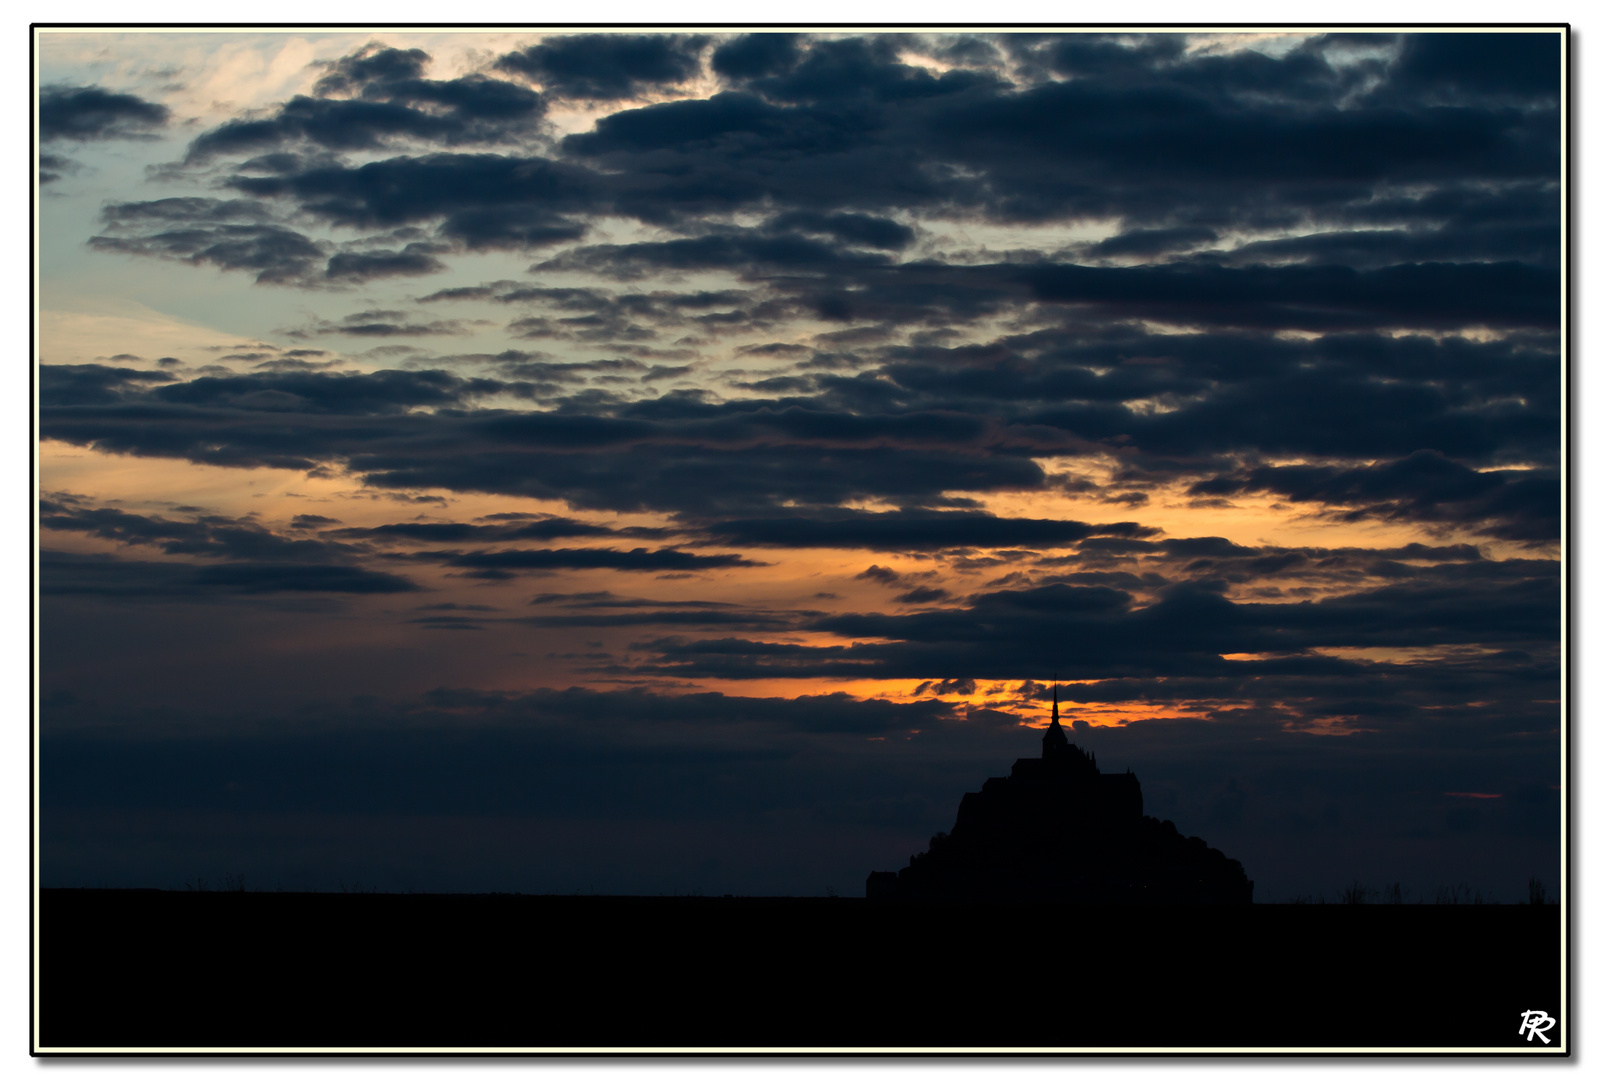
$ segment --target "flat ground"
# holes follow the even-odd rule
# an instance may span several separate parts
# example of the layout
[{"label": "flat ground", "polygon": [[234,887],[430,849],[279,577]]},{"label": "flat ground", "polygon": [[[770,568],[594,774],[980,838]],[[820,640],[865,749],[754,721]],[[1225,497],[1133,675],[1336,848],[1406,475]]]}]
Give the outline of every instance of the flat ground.
[{"label": "flat ground", "polygon": [[1552,906],[1258,906],[1231,908],[1103,908],[905,905],[850,899],[580,897],[45,890],[40,901],[38,1032],[47,1049],[505,1048],[510,1049],[1024,1049],[1079,1051],[1097,1048],[1528,1048],[1520,1014],[1534,1008],[1560,1018],[1560,909]]}]

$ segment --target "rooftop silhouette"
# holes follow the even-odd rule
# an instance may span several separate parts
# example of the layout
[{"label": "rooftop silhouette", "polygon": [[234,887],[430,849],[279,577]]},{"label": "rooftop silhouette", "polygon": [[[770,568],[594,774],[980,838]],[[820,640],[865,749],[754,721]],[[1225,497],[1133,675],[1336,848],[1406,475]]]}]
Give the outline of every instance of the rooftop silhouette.
[{"label": "rooftop silhouette", "polygon": [[1055,902],[1101,904],[1249,904],[1254,888],[1239,862],[1208,846],[1202,838],[1181,836],[1173,823],[1144,816],[1141,787],[1135,773],[1102,774],[1093,755],[1070,742],[1060,721],[1058,692],[1053,703],[1052,722],[1044,736],[1042,757],[1017,759],[1009,777],[990,778],[980,791],[964,794],[952,831],[934,835],[926,852],[917,855],[899,872],[872,872],[867,883],[868,898]]}]

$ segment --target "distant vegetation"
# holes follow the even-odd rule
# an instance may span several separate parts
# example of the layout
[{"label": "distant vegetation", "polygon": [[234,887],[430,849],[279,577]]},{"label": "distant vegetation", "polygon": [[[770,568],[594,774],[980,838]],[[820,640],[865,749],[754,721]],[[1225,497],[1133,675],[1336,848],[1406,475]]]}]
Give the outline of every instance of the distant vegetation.
[{"label": "distant vegetation", "polygon": [[[1286,902],[1294,905],[1327,904],[1358,905],[1379,904],[1395,905],[1407,903],[1411,892],[1397,881],[1385,887],[1370,886],[1353,879],[1350,885],[1340,890],[1332,900],[1322,893],[1316,895],[1300,894]],[[1503,902],[1463,882],[1438,886],[1433,892],[1431,902],[1435,905],[1491,905]],[[1519,904],[1540,906],[1556,902],[1538,877],[1529,877],[1527,899],[1515,901]],[[1420,904],[1428,902],[1420,893],[1414,902]]]},{"label": "distant vegetation", "polygon": [[[1297,895],[1284,903],[1292,905],[1380,905],[1429,904],[1445,906],[1466,905],[1482,906],[1512,903],[1536,906],[1552,905],[1559,902],[1540,878],[1529,877],[1526,898],[1513,901],[1502,901],[1464,882],[1438,885],[1431,894],[1414,893],[1400,882],[1392,882],[1385,886],[1371,886],[1355,878],[1331,898],[1323,893]],[[272,890],[247,886],[245,874],[224,873],[219,884],[200,876],[184,883],[185,891],[242,893],[248,891],[283,891],[281,886]],[[341,881],[337,891],[348,894],[374,894],[383,890],[356,882]],[[932,838],[929,849],[936,848],[949,837],[940,832]],[[831,885],[824,888],[823,895],[830,898],[839,898],[839,892]],[[701,889],[694,889],[683,895],[698,897],[702,895]],[[731,893],[723,898],[734,899]]]}]

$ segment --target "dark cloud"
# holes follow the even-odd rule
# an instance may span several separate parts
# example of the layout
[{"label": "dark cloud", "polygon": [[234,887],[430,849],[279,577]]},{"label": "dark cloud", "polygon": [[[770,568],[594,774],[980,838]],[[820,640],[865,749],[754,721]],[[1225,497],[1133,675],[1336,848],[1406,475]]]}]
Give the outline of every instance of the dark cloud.
[{"label": "dark cloud", "polygon": [[752,230],[688,238],[621,245],[591,245],[535,265],[538,271],[566,271],[581,269],[622,278],[636,278],[655,270],[752,269],[757,266],[818,271],[856,267],[887,265],[887,256],[851,250],[794,233],[776,235]]},{"label": "dark cloud", "polygon": [[172,115],[167,107],[127,93],[110,91],[94,86],[52,86],[41,89],[38,106],[39,134],[41,141],[67,140],[84,141],[118,138],[141,138],[166,125]]},{"label": "dark cloud", "polygon": [[747,93],[725,92],[709,98],[660,103],[612,113],[597,120],[592,131],[565,136],[561,148],[571,156],[626,161],[634,155],[661,152],[673,154],[691,146],[709,150],[732,139],[759,140],[757,146],[782,136],[790,114]]},{"label": "dark cloud", "polygon": [[[728,268],[749,276],[817,269],[863,274],[891,268],[914,234],[902,219],[922,213],[1020,221],[1122,220],[1121,232],[1079,254],[1120,259],[1189,256],[1184,266],[1052,266],[987,268],[987,289],[1022,286],[1009,305],[1040,299],[1217,326],[1324,329],[1360,326],[1549,325],[1553,317],[1558,117],[1533,90],[1555,35],[1429,34],[1400,39],[1396,60],[1332,61],[1340,40],[1314,35],[1284,55],[1189,50],[1186,37],[1009,36],[1002,43],[1032,76],[1016,87],[977,67],[933,73],[902,60],[908,44],[936,52],[940,43],[889,35],[825,39],[753,34],[720,43],[711,65],[738,90],[610,112],[545,155],[428,153],[352,163],[266,153],[224,181],[235,189],[341,227],[432,226],[437,242],[472,249],[529,249],[581,239],[594,217],[617,214],[689,232],[685,237],[567,252],[548,264],[625,275],[652,269]],[[200,159],[294,139],[323,150],[380,149],[392,139],[448,148],[474,141],[514,142],[537,129],[540,96],[506,81],[477,76],[442,82],[420,77],[427,56],[373,44],[335,63],[311,97],[294,98],[269,119],[234,121],[198,138],[190,151]],[[554,92],[612,100],[683,82],[698,70],[703,36],[562,35],[500,58],[496,68],[539,79]],[[979,276],[929,262],[878,287],[903,294],[968,293]],[[862,306],[791,282],[825,318]],[[759,210],[770,218],[764,229],[728,229],[726,215]],[[972,38],[966,54],[992,57],[995,43]],[[1236,230],[1272,233],[1229,242]]]},{"label": "dark cloud", "polygon": [[[318,240],[270,219],[273,211],[263,200],[180,197],[141,203],[112,203],[102,213],[108,232],[90,239],[91,246],[103,251],[182,259],[193,264],[209,263],[224,269],[256,270],[258,283],[314,285],[329,283],[357,283],[376,278],[434,273],[445,267],[437,257],[456,247],[532,247],[581,235],[584,227],[555,217],[544,207],[526,205],[493,211],[465,209],[440,224],[440,241],[412,241],[399,250],[360,243],[339,252],[331,242]],[[324,166],[295,180],[302,189],[328,194],[312,213],[340,224],[400,224],[437,217],[436,206],[403,207],[371,186],[393,184],[380,175],[355,172],[339,166]],[[273,196],[292,182],[281,178],[240,178],[235,185]],[[452,162],[434,158],[417,164],[417,170],[470,171],[474,166],[458,156]],[[470,160],[492,175],[500,158],[481,157]],[[375,165],[408,171],[405,158]],[[492,221],[492,235],[481,232]],[[383,205],[362,206],[371,199]]]},{"label": "dark cloud", "polygon": [[1351,468],[1300,465],[1263,466],[1238,475],[1217,477],[1191,485],[1190,492],[1201,495],[1225,495],[1245,491],[1267,491],[1297,502],[1313,501],[1349,509],[1340,512],[1341,518],[1354,521],[1372,517],[1444,523],[1504,539],[1530,541],[1554,541],[1560,532],[1560,484],[1555,470],[1537,469],[1476,471],[1433,451],[1418,451],[1396,461]]},{"label": "dark cloud", "polygon": [[475,300],[489,299],[494,295],[495,286],[473,286],[471,287],[459,287],[444,289],[418,298],[418,303],[426,303],[444,301]]},{"label": "dark cloud", "polygon": [[449,250],[443,245],[414,241],[400,250],[374,249],[335,251],[333,245],[271,221],[271,208],[259,200],[174,197],[145,202],[108,204],[101,213],[108,233],[90,238],[90,247],[109,252],[180,259],[195,264],[209,263],[225,270],[256,270],[258,283],[314,285],[326,282],[359,283],[378,278],[430,274],[445,267],[435,256]]},{"label": "dark cloud", "polygon": [[1420,100],[1452,104],[1489,100],[1498,104],[1531,102],[1554,108],[1560,91],[1561,39],[1553,34],[1414,34],[1402,38],[1398,58],[1378,94],[1390,101]]},{"label": "dark cloud", "polygon": [[[1262,221],[1272,213],[1300,213],[1324,203],[1339,204],[1383,176],[1443,180],[1454,170],[1498,179],[1549,172],[1557,138],[1552,116],[1469,108],[1430,108],[1411,100],[1404,105],[1338,105],[1345,89],[1337,80],[1306,82],[1304,52],[1275,60],[1252,55],[1254,87],[1234,80],[1185,78],[1217,67],[1203,59],[1162,68],[1142,64],[1139,79],[1081,78],[1045,84],[1013,94],[981,96],[954,103],[927,132],[937,150],[984,167],[1004,208],[1017,217],[1052,216],[1066,203],[1104,212],[1117,203],[1143,221],[1172,216],[1173,203],[1158,207],[1159,192],[1189,208],[1204,199],[1208,214],[1225,206],[1236,221]],[[1232,177],[1247,183],[1242,190],[1273,193],[1253,208],[1221,189]],[[1139,48],[1096,46],[1104,54],[1121,53],[1131,65],[1142,61]],[[1313,91],[1298,101],[1272,100],[1277,87]],[[1183,176],[1184,195],[1170,185],[1172,176]]]},{"label": "dark cloud", "polygon": [[1216,258],[1230,263],[1266,262],[1270,263],[1293,262],[1328,264],[1369,271],[1392,262],[1449,262],[1467,259],[1488,249],[1529,264],[1552,264],[1552,238],[1558,227],[1556,220],[1525,223],[1496,224],[1477,227],[1445,227],[1434,229],[1371,229],[1321,233],[1243,244]]},{"label": "dark cloud", "polygon": [[319,165],[285,176],[259,177],[234,176],[228,183],[238,190],[262,198],[294,197],[305,211],[332,224],[355,227],[386,227],[441,219],[440,233],[472,247],[526,247],[581,235],[582,225],[562,217],[561,212],[594,210],[599,177],[588,168],[540,159],[522,159],[505,155],[436,153],[420,157],[398,156],[357,166]]},{"label": "dark cloud", "polygon": [[173,229],[136,236],[95,235],[88,242],[93,249],[111,253],[172,258],[196,265],[209,264],[224,270],[255,271],[255,281],[264,284],[280,284],[303,280],[325,256],[324,246],[299,232],[277,225],[216,224]]},{"label": "dark cloud", "polygon": [[109,507],[84,508],[45,499],[40,503],[40,524],[44,529],[82,533],[126,545],[154,546],[171,555],[198,555],[237,560],[315,562],[357,554],[359,550],[345,544],[321,540],[283,538],[257,522],[208,514],[188,521],[138,514]]},{"label": "dark cloud", "polygon": [[[307,372],[324,370],[329,368],[341,366],[346,362],[339,358],[317,361],[294,357],[285,356],[262,361],[254,366],[257,370],[276,372]],[[315,353],[321,352],[318,350],[306,350]]]},{"label": "dark cloud", "polygon": [[195,582],[202,587],[216,587],[250,594],[292,592],[367,594],[381,594],[415,591],[420,587],[401,576],[360,567],[336,565],[294,565],[230,563],[205,567],[195,573]]},{"label": "dark cloud", "polygon": [[[515,319],[505,328],[514,336],[526,339],[555,339],[604,344],[643,356],[670,359],[691,357],[692,351],[635,344],[658,339],[669,330],[688,330],[711,337],[726,330],[743,331],[770,324],[788,314],[781,301],[762,299],[751,290],[702,290],[681,293],[665,290],[621,293],[595,288],[550,287],[498,282],[484,285],[446,290],[421,297],[421,304],[463,299],[493,302],[541,312]],[[585,361],[543,366],[548,370],[576,371],[586,366],[625,363],[647,382],[691,371],[688,365],[648,367],[636,361],[614,358],[606,361]],[[518,370],[535,371],[525,362],[535,359],[526,353],[508,352],[491,358],[500,363],[517,363]]]},{"label": "dark cloud", "polygon": [[670,548],[660,549],[567,548],[563,549],[510,549],[447,554],[442,557],[446,565],[484,572],[495,576],[520,571],[544,571],[560,569],[608,569],[645,572],[692,571],[766,565],[735,554],[699,555]]},{"label": "dark cloud", "polygon": [[[1327,455],[1350,458],[1401,457],[1425,448],[1473,462],[1508,460],[1554,462],[1558,404],[1551,379],[1558,363],[1553,340],[1528,334],[1485,343],[1456,338],[1338,334],[1301,342],[1249,333],[1153,334],[1118,327],[1099,332],[1051,331],[959,348],[892,348],[883,371],[903,390],[893,396],[909,406],[1005,409],[1017,416],[1079,437],[1130,443],[1149,455],[1193,455],[1248,447],[1265,454]],[[1113,402],[1170,401],[1164,412],[1139,412]],[[1361,415],[1359,426],[1334,419]],[[1038,440],[1045,430],[1034,426],[1029,437]],[[1028,403],[1048,403],[1023,412]]]},{"label": "dark cloud", "polygon": [[1217,241],[1218,236],[1214,229],[1204,226],[1183,226],[1163,229],[1132,229],[1098,242],[1085,249],[1086,254],[1099,257],[1142,256],[1146,257],[1191,249]]},{"label": "dark cloud", "polygon": [[[336,323],[320,322],[309,328],[288,332],[291,337],[310,337],[322,334],[335,334],[359,337],[411,337],[460,335],[467,331],[457,320],[402,321],[407,317],[404,312],[379,310],[355,313]],[[302,364],[296,367],[301,370],[314,370],[320,365]],[[380,267],[384,261],[380,255],[379,262]]]},{"label": "dark cloud", "polygon": [[496,515],[526,520],[512,520],[496,524],[474,524],[450,522],[411,522],[335,530],[328,535],[343,538],[369,539],[382,542],[452,543],[466,541],[550,540],[559,538],[617,536],[659,538],[669,534],[670,530],[642,527],[615,528],[593,524],[562,516]]},{"label": "dark cloud", "polygon": [[[318,515],[295,515],[287,537],[255,521],[206,514],[188,520],[138,514],[109,507],[95,507],[75,498],[55,497],[41,502],[40,521],[45,530],[79,533],[125,545],[154,547],[169,555],[188,555],[228,560],[235,568],[163,569],[155,576],[165,592],[219,588],[249,593],[288,592],[382,593],[415,589],[405,578],[355,565],[372,550],[363,541],[428,544],[606,536],[660,536],[665,530],[642,528],[612,529],[552,516],[487,525],[411,522],[360,528],[326,529],[337,521]],[[462,568],[486,580],[507,580],[520,571],[544,572],[559,569],[609,569],[644,572],[691,571],[765,565],[736,555],[703,555],[671,549],[514,549],[417,553],[408,558]],[[742,618],[704,620],[746,626],[768,625],[775,620],[755,611]],[[117,574],[119,570],[89,563],[87,573]],[[293,564],[293,568],[275,572],[268,564]],[[312,529],[323,529],[315,540],[304,535]]]},{"label": "dark cloud", "polygon": [[41,152],[38,158],[40,171],[38,180],[41,185],[52,183],[60,179],[63,175],[77,171],[80,166],[72,160],[57,154]]},{"label": "dark cloud", "polygon": [[529,605],[538,606],[556,604],[570,608],[599,609],[671,608],[720,609],[740,609],[741,605],[721,601],[699,600],[664,601],[639,597],[623,596],[604,590],[590,592],[570,593],[548,592],[537,594],[528,600]]},{"label": "dark cloud", "polygon": [[[522,617],[513,621],[524,625],[543,628],[603,628],[636,627],[713,628],[724,630],[735,628],[754,631],[793,630],[804,618],[814,616],[816,612],[788,612],[735,608],[725,605],[672,605],[665,603],[652,603],[642,609],[624,611],[602,610],[612,605],[596,605],[580,611]],[[613,659],[610,654],[597,655],[592,658],[596,662]]]},{"label": "dark cloud", "polygon": [[1077,521],[1004,517],[965,511],[835,511],[827,514],[718,521],[704,526],[709,535],[728,543],[788,547],[863,548],[882,551],[931,551],[959,547],[1066,546],[1092,536],[1146,537],[1158,531],[1130,521],[1093,525]]},{"label": "dark cloud", "polygon": [[[406,489],[435,486],[559,498],[585,508],[627,510],[656,509],[704,516],[744,510],[775,509],[786,501],[827,506],[872,494],[913,503],[938,501],[946,489],[990,490],[1032,486],[1040,474],[1032,462],[968,457],[957,453],[892,449],[862,450],[789,447],[728,452],[667,445],[631,448],[610,454],[573,454],[510,449],[478,456],[475,461],[370,460],[369,484]],[[573,434],[581,433],[584,425],[573,425]]]},{"label": "dark cloud", "polygon": [[1336,330],[1377,325],[1416,328],[1471,326],[1556,328],[1559,312],[1557,271],[1517,263],[1397,265],[1363,273],[1346,267],[1264,266],[1235,268],[1188,266],[1123,268],[1064,265],[1031,268],[1023,273],[1040,299],[1058,303],[1091,305],[1103,311],[1122,313],[1134,309],[1171,322],[1268,329]]},{"label": "dark cloud", "polygon": [[836,213],[827,215],[795,211],[778,216],[768,223],[770,228],[779,232],[790,229],[808,233],[828,235],[841,242],[882,249],[899,250],[909,245],[914,239],[914,229],[889,219],[859,214]]},{"label": "dark cloud", "polygon": [[711,62],[712,69],[725,78],[748,79],[780,73],[793,67],[800,57],[799,34],[766,32],[740,35],[721,44],[713,51]]},{"label": "dark cloud", "polygon": [[[327,151],[367,150],[386,146],[399,139],[449,145],[517,141],[536,131],[546,105],[540,94],[508,81],[473,74],[452,80],[431,80],[421,77],[431,58],[420,49],[401,51],[373,43],[333,63],[332,69],[316,83],[312,96],[297,95],[265,119],[231,120],[193,139],[186,160],[196,164],[221,156],[302,143]],[[255,158],[256,167],[278,172],[294,166],[293,158]]]},{"label": "dark cloud", "polygon": [[315,85],[314,92],[319,95],[358,94],[369,85],[403,82],[420,78],[431,60],[429,54],[420,49],[399,50],[372,41],[355,52],[328,64],[330,70]]},{"label": "dark cloud", "polygon": [[402,251],[384,250],[360,252],[343,252],[333,255],[328,261],[325,271],[327,278],[359,282],[388,277],[425,275],[442,271],[446,267],[434,255],[442,249],[432,245],[416,243],[408,245]]},{"label": "dark cloud", "polygon": [[408,579],[391,573],[340,564],[234,562],[210,565],[125,560],[109,557],[41,550],[41,593],[48,596],[98,598],[107,600],[229,602],[240,596],[287,594],[367,595],[416,591],[419,587]]},{"label": "dark cloud", "polygon": [[464,379],[443,371],[382,370],[369,373],[263,372],[232,376],[206,376],[166,386],[158,400],[164,404],[284,413],[334,413],[358,415],[397,413],[414,406],[455,404],[478,395],[502,392],[507,384],[485,379]]},{"label": "dark cloud", "polygon": [[61,365],[45,364],[39,368],[39,390],[41,398],[62,406],[102,404],[118,401],[123,391],[147,385],[173,382],[176,377],[164,372],[153,372],[99,364]]},{"label": "dark cloud", "polygon": [[[899,350],[880,373],[814,376],[813,398],[712,404],[688,393],[628,405],[578,397],[556,411],[524,413],[462,407],[492,395],[555,398],[591,375],[653,375],[650,367],[628,359],[555,363],[517,353],[494,359],[512,379],[466,378],[442,371],[268,372],[173,382],[170,376],[101,367],[42,369],[41,386],[47,435],[133,452],[237,462],[313,464],[338,458],[383,487],[430,486],[565,498],[593,508],[655,508],[731,519],[714,527],[735,543],[954,546],[1040,545],[1081,539],[1074,524],[948,513],[923,519],[853,512],[748,518],[740,512],[791,500],[820,509],[857,496],[881,496],[907,505],[937,506],[947,490],[1040,489],[1063,481],[1045,476],[1028,454],[1112,452],[1124,463],[1116,485],[1182,481],[1197,498],[1260,490],[1423,523],[1483,521],[1490,534],[1529,540],[1548,535],[1558,396],[1549,380],[1556,358],[1541,339],[1489,341],[1344,335],[1297,343],[1268,337],[1115,333],[1100,337],[1038,335],[981,348]],[[374,311],[326,330],[371,335],[454,331],[454,325],[410,322]],[[1263,455],[1380,459],[1336,483],[1343,465],[1272,466],[1238,464]],[[389,418],[381,424],[308,428],[286,439],[284,419],[330,413]],[[1451,489],[1429,490],[1420,467],[1436,460],[1436,480],[1451,471]],[[1178,404],[1160,412],[1131,406],[1170,393]],[[1414,473],[1409,497],[1378,483]],[[1129,503],[1143,492],[1122,488],[1102,495]],[[418,407],[453,407],[446,413],[397,415]],[[158,429],[146,422],[152,407],[165,419]],[[254,419],[264,412],[278,413],[271,427]]]},{"label": "dark cloud", "polygon": [[[1558,589],[1552,562],[1519,564],[1511,577],[1429,576],[1300,603],[1235,603],[1200,581],[1164,588],[1155,602],[1138,607],[1129,591],[1105,586],[1056,584],[980,594],[963,607],[902,614],[846,614],[819,618],[809,625],[855,641],[849,646],[777,644],[730,639],[696,641],[665,639],[635,647],[658,656],[636,670],[690,676],[731,678],[821,676],[920,678],[931,672],[958,670],[979,678],[1148,678],[1190,676],[1221,679],[1360,671],[1361,665],[1308,654],[1307,650],[1325,648],[1438,647],[1496,642],[1506,646],[1554,648]],[[1225,660],[1240,654],[1277,654],[1283,659]],[[1536,677],[1553,677],[1546,667]]]},{"label": "dark cloud", "polygon": [[[45,395],[46,436],[113,451],[240,465],[251,463],[303,469],[340,457],[376,487],[409,490],[437,487],[561,498],[581,507],[637,510],[651,508],[704,514],[777,507],[786,501],[825,507],[869,494],[913,505],[937,504],[947,489],[974,491],[1037,487],[1044,475],[1028,458],[961,451],[960,444],[982,436],[984,425],[960,416],[933,414],[870,417],[798,408],[773,410],[756,401],[709,407],[692,395],[668,395],[603,416],[561,411],[447,410],[431,415],[406,411],[417,406],[461,405],[481,396],[519,391],[519,384],[434,371],[387,370],[372,373],[264,372],[233,376],[207,376],[99,405],[74,404]],[[337,425],[313,418],[347,416]]]},{"label": "dark cloud", "polygon": [[800,61],[784,70],[773,70],[750,84],[771,99],[788,102],[824,102],[844,99],[902,102],[953,94],[976,87],[996,89],[1006,86],[990,74],[957,69],[935,76],[923,68],[902,63],[899,56],[902,42],[898,35],[833,39],[811,39]]},{"label": "dark cloud", "polygon": [[[1277,218],[1363,204],[1379,176],[1418,174],[1443,183],[1462,173],[1550,170],[1556,129],[1490,112],[1348,107],[1349,82],[1308,76],[1329,70],[1309,47],[1277,61],[1251,52],[1227,60],[1170,56],[1161,68],[1150,67],[1146,49],[1103,43],[1094,47],[1145,73],[1142,85],[1092,78],[1015,90],[959,70],[937,79],[897,62],[894,43],[878,38],[815,43],[798,69],[749,84],[766,95],[735,93],[617,113],[562,144],[569,153],[607,158],[682,207],[725,208],[777,194],[798,206],[959,204],[980,203],[1000,215],[1045,218],[1083,214],[1132,217],[1147,228],[1208,228],[1207,221],[1157,223],[1158,216]],[[1273,90],[1314,89],[1299,101],[1272,101]],[[791,157],[804,146],[806,167],[779,169],[779,155]],[[1275,190],[1275,199],[1246,204],[1239,192]],[[829,176],[850,176],[848,191],[826,184]],[[664,168],[676,152],[687,172]],[[1181,194],[1170,185],[1173,174],[1186,177]],[[769,179],[761,188],[749,183],[753,171]],[[1181,37],[1171,35],[1163,49],[1181,48]],[[849,117],[833,100],[851,99]],[[968,170],[983,177],[981,184],[963,179]],[[962,170],[939,179],[939,166]],[[894,143],[897,155],[874,152]]]},{"label": "dark cloud", "polygon": [[[1071,553],[1033,559],[1036,569],[1066,571],[1040,577],[1037,582],[1111,586],[1151,599],[1179,580],[1226,592],[1234,585],[1259,585],[1262,581],[1285,580],[1295,583],[1293,595],[1313,597],[1388,581],[1440,584],[1486,580],[1512,581],[1540,575],[1549,563],[1515,558],[1490,561],[1476,544],[1433,545],[1414,543],[1395,548],[1243,546],[1221,537],[1194,537],[1157,540],[1085,539]],[[1026,575],[1016,570],[988,587],[1036,583]],[[1275,586],[1252,595],[1276,598],[1286,595]]]},{"label": "dark cloud", "polygon": [[1181,63],[1187,43],[1186,36],[1177,34],[1109,35],[1090,34],[1010,34],[1002,39],[1003,46],[1016,63],[1064,75],[1121,81],[1140,78],[1150,66]]},{"label": "dark cloud", "polygon": [[639,96],[653,89],[682,83],[699,73],[699,56],[710,40],[703,35],[549,34],[539,43],[502,56],[495,63],[496,69],[522,75],[539,82],[547,92],[565,97],[613,100]]},{"label": "dark cloud", "polygon": [[144,224],[176,223],[189,225],[235,221],[260,222],[271,217],[271,208],[258,200],[232,199],[225,200],[207,197],[181,196],[138,202],[109,203],[101,211],[102,220],[113,227]]},{"label": "dark cloud", "polygon": [[125,560],[106,555],[92,555],[41,548],[39,554],[39,586],[41,595],[59,597],[84,597],[102,600],[126,600],[139,601],[179,599],[206,595],[194,580],[195,568],[181,563]]}]

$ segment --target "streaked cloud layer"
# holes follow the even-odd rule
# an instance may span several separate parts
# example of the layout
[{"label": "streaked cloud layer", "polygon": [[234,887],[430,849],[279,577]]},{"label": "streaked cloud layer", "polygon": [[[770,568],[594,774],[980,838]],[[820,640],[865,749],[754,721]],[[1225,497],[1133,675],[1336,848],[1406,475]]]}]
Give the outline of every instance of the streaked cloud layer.
[{"label": "streaked cloud layer", "polygon": [[[847,892],[948,824],[960,793],[1029,752],[1054,679],[1102,761],[1141,772],[1148,808],[1242,859],[1267,899],[1396,876],[1418,889],[1466,879],[1513,894],[1530,873],[1556,877],[1562,505],[1562,51],[1559,32],[1233,35],[621,33],[41,36],[40,118],[46,875],[66,885],[106,875],[136,885],[234,871],[328,887],[339,872],[392,887]],[[112,859],[114,821],[138,819],[142,839]],[[524,866],[517,846],[567,854]],[[346,841],[307,841],[318,820]]]}]

